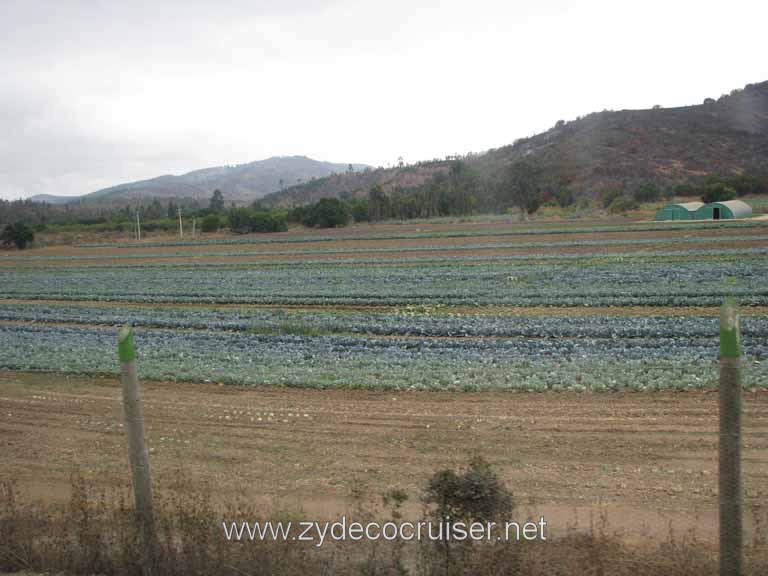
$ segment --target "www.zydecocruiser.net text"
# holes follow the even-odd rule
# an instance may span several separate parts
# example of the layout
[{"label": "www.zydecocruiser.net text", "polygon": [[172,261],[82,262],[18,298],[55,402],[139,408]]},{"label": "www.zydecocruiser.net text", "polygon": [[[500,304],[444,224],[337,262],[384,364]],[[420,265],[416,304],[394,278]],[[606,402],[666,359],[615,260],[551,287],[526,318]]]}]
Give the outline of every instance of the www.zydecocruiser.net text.
[{"label": "www.zydecocruiser.net text", "polygon": [[327,542],[394,540],[413,541],[491,541],[546,540],[546,522],[543,516],[536,522],[468,522],[447,520],[438,522],[425,521],[411,522],[369,522],[363,523],[349,520],[343,515],[339,521],[259,522],[232,522],[222,521],[225,538],[230,541],[283,541],[314,542],[318,548]]}]

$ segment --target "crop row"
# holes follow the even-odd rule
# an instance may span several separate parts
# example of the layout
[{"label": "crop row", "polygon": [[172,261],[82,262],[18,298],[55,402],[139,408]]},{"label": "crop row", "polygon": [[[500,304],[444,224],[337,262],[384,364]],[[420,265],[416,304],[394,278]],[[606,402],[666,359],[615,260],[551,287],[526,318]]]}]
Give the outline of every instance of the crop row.
[{"label": "crop row", "polygon": [[[372,336],[445,337],[491,337],[625,339],[661,338],[666,342],[678,339],[697,338],[715,338],[719,331],[717,318],[696,316],[676,317],[654,316],[606,316],[602,315],[554,317],[514,315],[433,314],[405,310],[401,313],[321,312],[225,308],[111,307],[29,304],[25,305],[0,305],[0,320],[35,323],[119,326],[128,321],[137,327],[231,331],[257,334],[308,335],[351,334]],[[758,340],[768,343],[768,317],[744,317],[742,323],[745,341]]]},{"label": "crop row", "polygon": [[511,264],[502,261],[467,265],[457,261],[411,265],[374,266],[353,262],[332,266],[293,266],[210,268],[86,268],[14,269],[0,272],[4,298],[197,303],[240,303],[322,305],[405,305],[409,304],[545,306],[707,305],[718,306],[725,296],[734,296],[744,305],[768,305],[768,258],[733,261],[681,261],[671,265],[657,262],[615,261],[582,266],[576,262]]},{"label": "crop row", "polygon": [[[422,389],[606,390],[634,389],[638,390],[683,389],[716,386],[718,342],[715,338],[598,340],[586,338],[530,339],[467,339],[463,340],[338,337],[267,336],[215,331],[182,332],[169,330],[141,329],[136,336],[141,378],[224,382],[251,385],[268,384],[313,387],[413,388]],[[117,373],[114,328],[4,325],[0,326],[0,368],[78,373]],[[745,361],[744,384],[750,387],[768,387],[768,363]],[[748,357],[766,357],[765,339],[752,341]]]},{"label": "crop row", "polygon": [[569,234],[684,230],[692,229],[699,230],[712,230],[722,228],[734,229],[764,227],[767,223],[760,221],[722,221],[715,223],[634,223],[615,225],[553,227],[519,227],[515,224],[506,229],[492,229],[458,230],[400,233],[333,235],[314,235],[294,236],[286,235],[248,236],[236,238],[219,238],[204,240],[182,240],[168,241],[112,243],[82,243],[75,246],[86,248],[101,247],[118,248],[190,246],[287,243],[332,242],[343,240],[390,240],[432,238],[459,238],[470,237]]},{"label": "crop row", "polygon": [[449,251],[453,252],[498,249],[503,250],[514,249],[595,247],[632,246],[659,246],[666,245],[722,243],[727,242],[768,242],[768,235],[743,235],[738,236],[671,238],[651,238],[583,240],[551,242],[483,243],[458,245],[429,245],[390,247],[319,248],[307,249],[256,251],[243,250],[237,251],[209,251],[205,252],[175,251],[112,254],[108,256],[100,255],[10,255],[0,256],[4,261],[46,261],[150,259],[221,257],[275,256],[320,255],[371,253],[387,253],[432,252]]},{"label": "crop row", "polygon": [[[314,260],[294,259],[266,259],[243,261],[223,261],[201,260],[196,255],[177,262],[154,261],[146,262],[133,262],[129,261],[88,263],[77,262],[76,267],[80,269],[111,269],[115,267],[150,270],[160,268],[218,269],[252,267],[321,267],[348,266],[353,262],[359,266],[372,266],[405,265],[412,266],[449,264],[459,266],[469,266],[485,263],[506,263],[512,265],[523,263],[537,263],[545,261],[549,263],[574,263],[580,266],[599,264],[621,263],[626,260],[659,264],[667,264],[695,259],[701,262],[715,260],[723,262],[736,260],[743,261],[768,257],[768,248],[752,247],[754,248],[665,250],[622,252],[606,252],[600,251],[572,254],[549,254],[440,256],[434,255],[413,257],[409,256],[360,258],[327,258]],[[60,265],[36,264],[29,262],[14,263],[14,269],[37,270],[61,270]],[[111,260],[107,257],[100,260]]]}]

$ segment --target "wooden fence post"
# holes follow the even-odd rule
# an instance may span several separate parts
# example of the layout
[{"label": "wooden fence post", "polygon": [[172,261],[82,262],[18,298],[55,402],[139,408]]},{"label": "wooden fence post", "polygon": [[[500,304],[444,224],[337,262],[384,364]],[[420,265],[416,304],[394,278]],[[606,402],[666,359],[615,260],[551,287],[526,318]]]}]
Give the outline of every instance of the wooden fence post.
[{"label": "wooden fence post", "polygon": [[727,299],[721,308],[720,323],[720,370],[719,393],[720,416],[719,471],[720,576],[740,576],[742,572],[742,500],[740,470],[741,418],[741,376],[740,372],[741,350],[738,308],[733,300]]},{"label": "wooden fence post", "polygon": [[133,329],[129,323],[120,329],[118,336],[118,353],[121,366],[121,378],[125,426],[128,437],[129,458],[132,472],[132,477],[139,534],[139,542],[142,556],[140,560],[143,574],[147,576],[154,574],[156,561],[156,546],[148,454],[145,444],[143,414],[138,391],[138,383],[133,335]]}]

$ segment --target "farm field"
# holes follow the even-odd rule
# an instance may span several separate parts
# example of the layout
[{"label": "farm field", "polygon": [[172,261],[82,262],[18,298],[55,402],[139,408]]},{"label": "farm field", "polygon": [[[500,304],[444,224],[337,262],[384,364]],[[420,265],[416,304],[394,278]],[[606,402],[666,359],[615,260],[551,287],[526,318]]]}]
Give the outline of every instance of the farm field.
[{"label": "farm field", "polygon": [[493,221],[484,223],[380,226],[178,242],[174,240],[114,245],[55,246],[0,255],[0,455],[10,464],[1,475],[21,477],[35,495],[56,499],[64,495],[77,454],[84,474],[98,483],[115,484],[125,477],[124,438],[120,428],[115,341],[118,326],[129,320],[135,325],[140,377],[145,381],[148,434],[158,481],[169,484],[181,469],[198,484],[216,484],[221,498],[265,494],[264,506],[304,507],[317,514],[334,514],[349,507],[349,494],[359,482],[376,494],[393,485],[415,490],[438,467],[459,463],[474,449],[497,465],[522,502],[563,522],[606,506],[612,523],[635,533],[643,527],[666,534],[668,519],[712,537],[716,520],[718,306],[732,295],[742,306],[746,424],[745,472],[748,504],[760,504],[768,476],[768,222],[754,221],[694,225],[620,222],[525,224]]},{"label": "farm field", "polygon": [[[717,526],[717,394],[711,391],[599,394],[564,392],[553,394],[388,392],[357,390],[260,389],[166,382],[145,382],[142,390],[153,477],[160,486],[213,491],[222,507],[240,498],[267,510],[286,510],[312,517],[333,518],[352,509],[352,492],[361,490],[374,502],[385,489],[400,488],[415,497],[436,468],[459,465],[476,449],[493,462],[525,511],[545,515],[555,531],[577,520],[585,528],[593,516],[605,511],[613,529],[621,529],[629,538],[666,537],[671,525],[679,536],[692,528],[704,539],[715,537]],[[0,478],[16,477],[32,497],[58,501],[68,498],[70,473],[77,468],[87,481],[101,487],[124,487],[128,473],[118,379],[0,371],[0,434],[5,462]],[[768,493],[768,391],[746,392],[744,399],[746,441],[743,467],[746,509],[762,505]],[[751,534],[752,517],[747,514],[747,530]]]},{"label": "farm field", "polygon": [[714,313],[725,297],[734,296],[745,309],[746,385],[760,388],[768,379],[768,315],[768,222],[748,221],[691,226],[650,223],[520,225],[436,224],[425,230],[366,227],[355,236],[348,231],[316,233],[297,232],[200,241],[44,248],[4,256],[0,270],[4,299],[0,300],[0,368],[87,374],[114,374],[113,335],[116,327],[129,320],[138,326],[137,343],[142,353],[141,376],[149,379],[326,388],[466,390],[646,390],[708,388],[716,381],[717,323]]}]

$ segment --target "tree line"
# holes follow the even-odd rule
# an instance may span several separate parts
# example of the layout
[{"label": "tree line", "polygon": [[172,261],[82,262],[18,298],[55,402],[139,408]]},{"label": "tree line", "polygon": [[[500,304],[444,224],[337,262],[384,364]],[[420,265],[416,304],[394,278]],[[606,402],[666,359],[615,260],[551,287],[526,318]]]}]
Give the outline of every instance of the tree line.
[{"label": "tree line", "polygon": [[534,214],[545,199],[551,196],[564,205],[574,202],[572,193],[563,193],[559,188],[553,193],[539,165],[526,160],[516,162],[505,173],[498,175],[484,175],[461,160],[454,160],[448,169],[436,172],[419,186],[407,188],[396,186],[387,193],[379,183],[373,185],[365,197],[352,197],[344,194],[341,199],[322,199],[314,203],[294,207],[288,213],[288,221],[311,226],[323,226],[335,222],[339,225],[344,225],[350,221],[378,221],[390,219],[401,220],[450,216],[463,216],[475,213],[501,213],[515,207],[527,214]]},{"label": "tree line", "polygon": [[[516,161],[501,170],[481,171],[457,157],[445,168],[438,170],[420,185],[407,188],[396,186],[386,192],[378,182],[360,197],[345,192],[341,198],[322,198],[315,202],[286,209],[266,209],[258,200],[248,206],[227,205],[221,190],[215,190],[207,203],[194,199],[153,200],[149,202],[112,207],[95,204],[76,204],[54,205],[23,200],[13,201],[0,200],[0,226],[6,224],[0,244],[23,247],[30,243],[34,234],[51,226],[89,227],[93,232],[134,230],[137,212],[145,232],[159,231],[174,232],[178,224],[178,211],[182,209],[185,219],[199,219],[201,232],[210,233],[226,228],[235,233],[278,232],[287,230],[289,223],[322,228],[345,226],[351,222],[373,222],[391,219],[401,220],[453,216],[464,216],[475,213],[505,213],[514,208],[525,216],[533,214],[544,204],[554,204],[565,208],[575,203],[575,196],[569,184],[534,160],[525,158]],[[768,194],[768,177],[752,175],[709,176],[699,182],[663,187],[654,182],[640,182],[631,187],[602,190],[598,195],[604,209],[613,214],[635,209],[639,204],[679,196],[699,197],[705,202],[728,200],[745,194]]]}]

